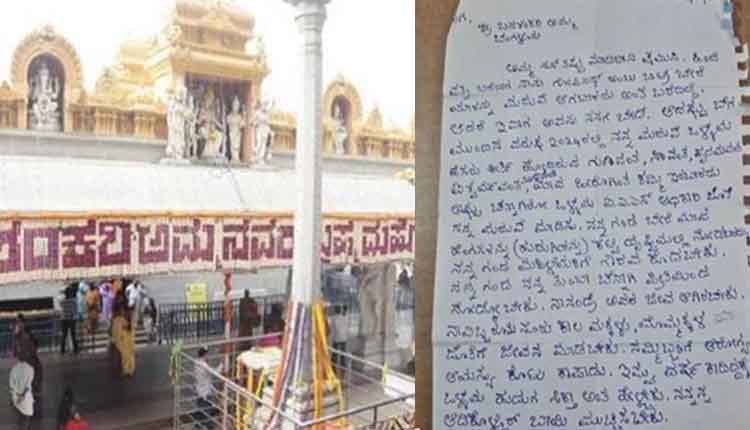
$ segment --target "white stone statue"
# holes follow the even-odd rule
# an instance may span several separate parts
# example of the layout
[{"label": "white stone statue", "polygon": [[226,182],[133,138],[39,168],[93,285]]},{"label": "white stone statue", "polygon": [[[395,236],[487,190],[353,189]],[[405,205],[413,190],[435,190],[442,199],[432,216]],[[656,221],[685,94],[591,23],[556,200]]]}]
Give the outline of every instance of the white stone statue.
[{"label": "white stone statue", "polygon": [[229,145],[231,149],[231,161],[236,163],[240,161],[240,156],[242,136],[242,129],[246,125],[245,120],[241,112],[241,105],[237,96],[235,96],[232,103],[232,110],[227,116],[225,121],[229,131]]},{"label": "white stone statue", "polygon": [[334,144],[335,144],[334,150],[337,155],[342,155],[345,153],[344,142],[348,137],[348,133],[343,116],[337,104],[334,109],[334,119],[335,127],[333,133]]},{"label": "white stone statue", "polygon": [[258,36],[254,38],[252,47],[251,48],[251,52],[255,55],[261,57],[265,57],[266,54],[265,49],[265,44],[264,40],[262,36]]},{"label": "white stone statue", "polygon": [[53,75],[48,66],[46,61],[42,61],[38,70],[31,81],[29,97],[31,101],[30,124],[30,128],[34,130],[53,131],[61,131],[59,104],[58,104],[61,89],[59,78]]},{"label": "white stone statue", "polygon": [[271,157],[269,149],[274,138],[275,134],[271,128],[270,123],[270,112],[272,107],[272,103],[268,102],[259,103],[255,111],[252,123],[255,128],[255,139],[253,147],[254,162],[262,165],[269,161]]},{"label": "white stone statue", "polygon": [[195,104],[195,99],[193,95],[189,93],[185,118],[185,126],[186,156],[190,158],[197,158],[198,152],[196,129],[198,114]]},{"label": "white stone statue", "polygon": [[198,133],[205,143],[200,158],[213,160],[226,159],[225,136],[226,128],[220,113],[220,103],[218,103],[213,90],[209,87],[204,95],[198,119],[200,123],[198,129]]},{"label": "white stone statue", "polygon": [[185,134],[186,130],[186,116],[188,108],[186,103],[187,91],[184,86],[178,86],[175,90],[174,95],[169,98],[167,114],[168,138],[166,153],[167,157],[179,160],[184,159],[186,146]]},{"label": "white stone statue", "polygon": [[224,135],[223,128],[206,123],[204,123],[200,129],[200,134],[205,138],[205,143],[202,155],[202,158],[215,160],[225,158],[224,149]]}]

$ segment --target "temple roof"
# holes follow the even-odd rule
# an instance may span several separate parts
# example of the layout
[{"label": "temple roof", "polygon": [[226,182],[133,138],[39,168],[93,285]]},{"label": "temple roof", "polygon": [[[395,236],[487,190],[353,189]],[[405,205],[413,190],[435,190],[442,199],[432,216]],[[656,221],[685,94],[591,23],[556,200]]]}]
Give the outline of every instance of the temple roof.
[{"label": "temple roof", "polygon": [[[295,172],[253,169],[230,169],[219,167],[175,166],[128,162],[30,157],[1,157],[0,163],[0,212],[98,212],[162,212],[166,211],[185,212],[255,211],[272,212],[292,212],[296,204]],[[394,178],[372,177],[337,174],[328,174],[323,177],[322,207],[324,213],[373,214],[413,214],[415,209],[415,190],[408,182]]]}]

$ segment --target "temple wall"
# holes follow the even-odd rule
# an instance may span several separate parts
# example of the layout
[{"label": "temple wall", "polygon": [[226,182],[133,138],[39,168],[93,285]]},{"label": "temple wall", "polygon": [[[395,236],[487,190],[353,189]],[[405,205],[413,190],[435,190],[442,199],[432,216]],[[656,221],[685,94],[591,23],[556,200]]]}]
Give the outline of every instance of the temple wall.
[{"label": "temple wall", "polygon": [[[126,137],[117,136],[75,135],[60,133],[38,133],[26,130],[0,129],[0,153],[4,156],[37,156],[46,157],[158,163],[164,156],[164,149],[166,144],[165,140],[143,138],[138,136]],[[350,174],[392,177],[405,169],[413,166],[413,162],[404,160],[374,159],[324,154],[323,161],[323,172],[335,174]],[[289,131],[287,134],[277,134],[277,139],[272,149],[273,155],[269,165],[281,169],[294,169],[294,158],[293,145],[288,143],[292,136]],[[162,123],[155,126],[165,132]]]},{"label": "temple wall", "polygon": [[[103,137],[134,138],[165,141],[167,137],[166,117],[163,113],[148,111],[135,111],[106,106],[75,105],[70,108],[71,134]],[[414,141],[401,136],[395,136],[355,133],[350,137],[352,144],[343,155],[374,160],[386,160],[414,162],[415,149]],[[289,124],[277,122],[271,124],[275,134],[272,146],[273,151],[294,151],[295,145],[296,128]],[[0,130],[20,130],[19,103],[0,100]],[[331,130],[326,130],[324,134],[324,143],[323,154],[335,155]]]}]

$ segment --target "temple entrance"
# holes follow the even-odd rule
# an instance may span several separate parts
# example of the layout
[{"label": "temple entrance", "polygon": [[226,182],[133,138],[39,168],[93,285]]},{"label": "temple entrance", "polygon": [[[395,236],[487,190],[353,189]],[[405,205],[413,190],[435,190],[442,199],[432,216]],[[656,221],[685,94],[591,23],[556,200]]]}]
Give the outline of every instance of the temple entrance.
[{"label": "temple entrance", "polygon": [[32,60],[28,69],[27,80],[29,89],[27,110],[28,114],[28,126],[30,130],[47,131],[62,131],[64,108],[65,71],[59,59],[49,54],[42,54]]}]

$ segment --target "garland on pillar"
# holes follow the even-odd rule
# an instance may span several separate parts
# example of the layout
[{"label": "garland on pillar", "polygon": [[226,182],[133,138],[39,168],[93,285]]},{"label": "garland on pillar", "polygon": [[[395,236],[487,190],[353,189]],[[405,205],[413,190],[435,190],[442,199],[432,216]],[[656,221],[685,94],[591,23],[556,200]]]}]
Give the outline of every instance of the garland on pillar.
[{"label": "garland on pillar", "polygon": [[[324,396],[326,390],[331,391],[335,391],[338,398],[339,408],[339,412],[343,413],[345,406],[341,384],[332,365],[329,352],[325,317],[323,305],[319,300],[314,304],[313,311],[313,317],[314,317],[312,346],[313,356],[313,387],[314,401],[314,418],[316,419],[321,417]],[[334,428],[344,428],[348,426],[346,420],[342,419],[336,423],[332,423]]]},{"label": "garland on pillar", "polygon": [[[297,335],[304,322],[303,318],[305,309],[300,303],[292,300],[288,301],[286,323],[282,344],[282,355],[281,366],[277,369],[274,381],[274,389],[272,401],[272,406],[278,409],[282,409],[288,397],[290,375],[292,377],[298,367],[298,351],[297,347],[301,345],[301,336]],[[265,429],[269,429],[274,428],[278,419],[276,412],[272,411]]]},{"label": "garland on pillar", "polygon": [[[325,392],[335,392],[338,399],[339,412],[343,412],[345,408],[342,386],[331,361],[328,344],[325,315],[323,304],[318,301],[310,308],[302,303],[290,300],[287,309],[287,321],[282,344],[282,363],[276,374],[272,404],[276,409],[287,410],[286,403],[292,396],[300,394],[304,397],[311,392],[313,403],[313,418],[317,419],[322,417]],[[312,381],[306,381],[302,366],[305,360],[312,360]],[[348,424],[347,420],[342,419],[326,424],[326,428],[347,428]],[[273,411],[265,429],[275,428],[279,418]],[[305,353],[305,332],[310,332],[310,355]]]}]

